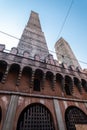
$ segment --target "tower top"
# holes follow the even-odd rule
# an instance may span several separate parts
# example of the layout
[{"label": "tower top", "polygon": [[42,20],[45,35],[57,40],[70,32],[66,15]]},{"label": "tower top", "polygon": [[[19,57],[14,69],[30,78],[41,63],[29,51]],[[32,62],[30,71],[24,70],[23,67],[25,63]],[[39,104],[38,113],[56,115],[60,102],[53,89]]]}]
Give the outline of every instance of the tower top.
[{"label": "tower top", "polygon": [[27,27],[28,27],[32,29],[39,30],[37,31],[42,31],[40,22],[39,18],[39,14],[33,11],[31,11],[30,17],[28,23],[27,22]]},{"label": "tower top", "polygon": [[58,60],[62,63],[64,63],[68,65],[68,66],[72,65],[76,67],[74,68],[78,67],[81,68],[79,63],[74,54],[70,46],[66,40],[63,40],[65,39],[61,37],[55,44],[55,49],[57,57]]},{"label": "tower top", "polygon": [[31,12],[28,23],[27,23],[26,27],[25,27],[22,35],[17,48],[18,48],[18,52],[20,56],[21,54],[21,57],[26,50],[32,58],[33,57],[36,55],[39,55],[41,60],[42,59],[43,59],[49,54],[47,45],[44,34],[42,31],[40,22],[38,13],[37,13],[33,11],[31,11]]}]

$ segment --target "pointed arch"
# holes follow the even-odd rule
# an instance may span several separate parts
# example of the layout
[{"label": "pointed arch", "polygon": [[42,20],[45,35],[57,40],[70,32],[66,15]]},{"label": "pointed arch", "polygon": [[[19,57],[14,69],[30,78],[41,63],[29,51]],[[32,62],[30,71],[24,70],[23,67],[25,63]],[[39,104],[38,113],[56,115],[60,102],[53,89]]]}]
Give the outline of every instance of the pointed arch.
[{"label": "pointed arch", "polygon": [[83,125],[81,124],[87,124],[87,115],[79,108],[75,106],[70,106],[66,109],[65,114],[65,119],[67,130],[76,130],[76,129],[75,125],[79,124]]},{"label": "pointed arch", "polygon": [[15,130],[55,130],[53,119],[51,113],[47,107],[39,103],[33,103],[31,104],[24,108],[24,109],[21,113],[18,119],[17,125],[17,129]]}]

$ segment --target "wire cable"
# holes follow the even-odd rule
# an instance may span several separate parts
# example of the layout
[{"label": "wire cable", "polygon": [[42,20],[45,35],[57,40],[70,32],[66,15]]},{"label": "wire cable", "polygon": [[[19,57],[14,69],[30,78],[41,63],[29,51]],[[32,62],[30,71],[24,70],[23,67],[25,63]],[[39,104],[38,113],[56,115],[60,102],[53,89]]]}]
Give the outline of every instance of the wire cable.
[{"label": "wire cable", "polygon": [[[6,33],[2,31],[0,31],[0,33],[1,33],[10,37],[16,39],[20,41],[20,40],[26,43],[30,43],[28,42],[27,42],[24,40],[18,38],[10,34]],[[48,51],[55,54],[61,55],[62,58],[62,56],[65,57],[70,58],[68,59],[76,60],[76,59],[66,56],[63,56],[62,54],[54,52],[55,51],[49,50]],[[44,48],[40,46],[32,44],[32,46],[40,47],[40,49],[44,50],[45,53],[46,49],[45,51]],[[78,60],[80,62],[87,65],[87,62],[81,61],[82,60]]]},{"label": "wire cable", "polygon": [[74,0],[72,0],[68,10],[64,20],[59,32],[58,35],[57,39],[58,39],[63,29],[65,24],[70,12],[71,8],[73,4]]},{"label": "wire cable", "polygon": [[[20,41],[22,41],[26,43],[30,43],[28,42],[27,42],[24,40],[18,38],[10,34],[6,33],[2,31],[0,31],[0,33],[1,33],[10,37],[16,39]],[[78,60],[67,56],[63,56],[62,54],[54,52],[55,51],[49,50],[48,49],[49,52],[60,55],[63,57],[66,57],[73,60]],[[43,52],[47,51],[46,52],[48,51],[44,50],[45,49],[41,46],[36,45],[32,44],[32,46],[41,47],[39,48],[45,51]],[[87,65],[87,62],[86,62],[79,60],[78,59],[79,62]]]}]

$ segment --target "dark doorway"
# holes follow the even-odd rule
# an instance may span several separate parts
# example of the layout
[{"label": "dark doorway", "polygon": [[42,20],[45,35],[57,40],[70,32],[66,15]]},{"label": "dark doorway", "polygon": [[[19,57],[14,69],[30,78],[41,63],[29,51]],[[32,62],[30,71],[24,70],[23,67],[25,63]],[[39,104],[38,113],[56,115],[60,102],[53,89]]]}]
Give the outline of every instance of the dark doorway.
[{"label": "dark doorway", "polygon": [[55,130],[52,116],[49,110],[43,105],[38,103],[33,103],[35,104],[32,104],[26,107],[21,113],[18,120],[17,126],[17,130]]},{"label": "dark doorway", "polygon": [[87,115],[80,109],[74,106],[71,106],[67,108],[65,114],[65,119],[67,130],[76,130],[75,124],[76,125],[78,124],[83,125],[87,124]]}]

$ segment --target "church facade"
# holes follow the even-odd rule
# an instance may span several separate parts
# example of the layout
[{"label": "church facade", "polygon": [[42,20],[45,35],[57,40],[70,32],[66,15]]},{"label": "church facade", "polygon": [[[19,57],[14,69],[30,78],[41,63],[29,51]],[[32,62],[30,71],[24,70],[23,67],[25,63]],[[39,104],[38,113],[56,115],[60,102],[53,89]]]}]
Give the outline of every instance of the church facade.
[{"label": "church facade", "polygon": [[28,22],[24,30],[20,40],[17,48],[13,47],[9,53],[4,52],[5,46],[0,44],[0,130],[87,130],[87,73],[86,73],[79,69],[76,69],[73,65],[67,66],[63,63],[64,64],[59,64],[53,57],[49,52],[48,49],[44,34],[42,31],[40,23],[39,16],[37,13],[32,11]]}]

